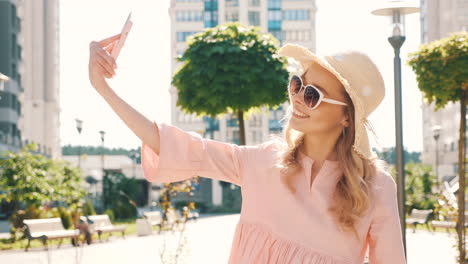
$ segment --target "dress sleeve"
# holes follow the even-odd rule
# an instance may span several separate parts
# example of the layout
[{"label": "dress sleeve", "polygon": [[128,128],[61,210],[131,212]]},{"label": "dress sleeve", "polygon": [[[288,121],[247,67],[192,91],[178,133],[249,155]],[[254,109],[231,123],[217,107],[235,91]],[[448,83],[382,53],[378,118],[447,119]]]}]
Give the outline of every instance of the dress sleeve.
[{"label": "dress sleeve", "polygon": [[242,165],[245,158],[246,152],[255,148],[255,146],[240,146],[233,144],[206,139],[202,138],[198,133],[184,131],[175,126],[163,123],[158,124],[154,123],[155,129],[159,129],[160,141],[160,152],[158,156],[149,146],[142,142],[141,157],[141,162],[145,178],[150,182],[163,183],[168,183],[186,180],[196,176],[198,176],[220,180],[233,183],[242,187],[243,181]]},{"label": "dress sleeve", "polygon": [[373,215],[368,236],[369,242],[369,264],[405,264],[406,260],[403,243],[397,199],[397,192],[396,183],[390,174],[385,172],[384,179],[382,186],[382,190],[378,192],[378,196]]}]

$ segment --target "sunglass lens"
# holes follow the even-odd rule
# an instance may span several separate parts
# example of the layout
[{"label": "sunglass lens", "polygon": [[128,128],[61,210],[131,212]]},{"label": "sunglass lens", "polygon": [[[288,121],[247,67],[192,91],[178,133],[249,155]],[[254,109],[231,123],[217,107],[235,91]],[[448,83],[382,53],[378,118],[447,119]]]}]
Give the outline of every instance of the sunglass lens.
[{"label": "sunglass lens", "polygon": [[300,78],[296,76],[293,76],[291,79],[289,86],[290,91],[292,94],[296,94],[300,91],[302,84],[302,82]]},{"label": "sunglass lens", "polygon": [[304,94],[304,101],[308,107],[312,108],[315,107],[318,102],[320,98],[320,95],[316,88],[315,88],[312,86],[306,86]]}]

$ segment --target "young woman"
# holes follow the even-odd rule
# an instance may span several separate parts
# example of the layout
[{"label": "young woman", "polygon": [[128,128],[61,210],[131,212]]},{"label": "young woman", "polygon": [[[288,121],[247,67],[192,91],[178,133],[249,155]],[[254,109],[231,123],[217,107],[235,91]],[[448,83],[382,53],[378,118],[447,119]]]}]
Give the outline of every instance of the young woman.
[{"label": "young woman", "polygon": [[197,175],[233,183],[241,187],[243,200],[241,213],[232,244],[229,263],[301,263],[324,264],[363,264],[367,250],[370,264],[406,264],[403,247],[397,203],[395,182],[370,149],[366,127],[368,123],[367,118],[381,102],[384,96],[384,82],[376,66],[366,55],[355,51],[342,52],[331,56],[319,57],[304,47],[289,44],[281,48],[277,54],[293,58],[300,62],[302,74],[292,76],[289,85],[289,108],[282,140],[273,140],[254,146],[242,146],[205,139],[194,133],[185,132],[172,125],[153,122],[142,115],[125,102],[108,86],[106,79],[114,76],[116,63],[108,54],[118,35],[90,45],[89,77],[93,86],[131,130],[142,140],[142,164],[146,178],[150,181],[161,182],[174,182],[188,179]]}]

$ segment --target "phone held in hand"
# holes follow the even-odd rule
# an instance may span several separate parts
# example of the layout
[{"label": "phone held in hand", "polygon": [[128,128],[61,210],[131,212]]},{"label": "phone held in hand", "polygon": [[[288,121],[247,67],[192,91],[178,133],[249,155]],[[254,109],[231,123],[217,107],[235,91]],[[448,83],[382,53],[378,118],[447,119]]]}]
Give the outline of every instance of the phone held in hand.
[{"label": "phone held in hand", "polygon": [[123,46],[130,31],[132,27],[133,23],[131,20],[131,18],[132,12],[130,12],[121,32],[120,38],[119,40],[114,47],[112,51],[111,56],[116,60]]}]

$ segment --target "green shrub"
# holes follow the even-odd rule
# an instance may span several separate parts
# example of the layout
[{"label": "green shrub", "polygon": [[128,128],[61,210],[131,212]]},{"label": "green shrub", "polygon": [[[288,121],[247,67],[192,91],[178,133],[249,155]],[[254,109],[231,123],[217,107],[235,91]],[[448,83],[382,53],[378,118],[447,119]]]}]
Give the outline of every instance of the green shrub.
[{"label": "green shrub", "polygon": [[113,208],[112,208],[116,219],[121,220],[127,219],[131,219],[136,218],[137,213],[136,208],[135,209],[132,205],[123,203],[119,203]]},{"label": "green shrub", "polygon": [[39,208],[34,205],[30,205],[23,210],[19,210],[15,212],[11,215],[9,219],[12,227],[17,228],[15,229],[22,228],[23,226],[23,220],[28,219],[36,219],[45,217],[45,215],[43,207],[39,207]]},{"label": "green shrub", "polygon": [[205,212],[203,213],[240,213],[240,210],[237,208],[222,206],[212,206],[214,207],[207,208]]},{"label": "green shrub", "polygon": [[65,208],[61,207],[57,207],[57,211],[59,214],[59,218],[60,216],[63,225],[65,229],[68,229],[72,227],[73,225],[73,221],[71,213]]},{"label": "green shrub", "polygon": [[111,221],[113,222],[115,219],[114,213],[112,209],[106,209],[104,212],[104,214],[108,215]]},{"label": "green shrub", "polygon": [[82,207],[82,214],[85,215],[96,215],[96,212],[94,206],[90,200],[86,200]]}]

